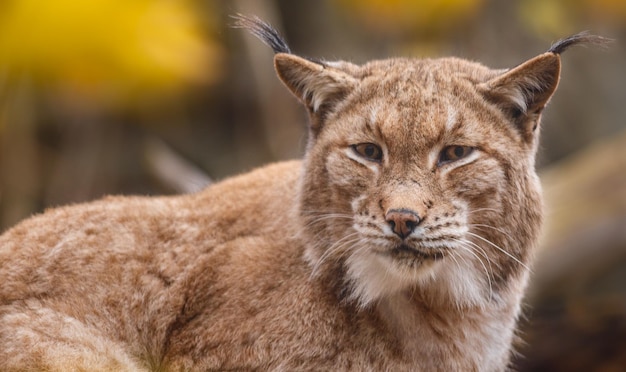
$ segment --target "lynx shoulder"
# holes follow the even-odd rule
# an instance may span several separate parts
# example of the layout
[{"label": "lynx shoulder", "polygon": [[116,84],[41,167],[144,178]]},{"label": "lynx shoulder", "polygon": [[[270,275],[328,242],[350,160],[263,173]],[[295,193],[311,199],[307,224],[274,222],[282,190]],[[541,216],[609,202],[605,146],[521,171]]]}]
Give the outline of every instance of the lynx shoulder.
[{"label": "lynx shoulder", "polygon": [[91,203],[54,209],[24,221],[0,236],[0,371],[41,370],[189,371],[239,369],[270,370],[464,370],[499,371],[506,368],[542,218],[541,193],[534,167],[542,111],[559,83],[560,53],[573,44],[606,42],[601,38],[582,33],[556,43],[549,51],[508,70],[496,70],[460,59],[389,59],[360,64],[308,60],[293,54],[275,30],[256,18],[239,17],[238,22],[274,49],[277,75],[310,112],[309,140],[304,160],[271,165],[218,183],[197,194],[158,198],[112,197]]}]

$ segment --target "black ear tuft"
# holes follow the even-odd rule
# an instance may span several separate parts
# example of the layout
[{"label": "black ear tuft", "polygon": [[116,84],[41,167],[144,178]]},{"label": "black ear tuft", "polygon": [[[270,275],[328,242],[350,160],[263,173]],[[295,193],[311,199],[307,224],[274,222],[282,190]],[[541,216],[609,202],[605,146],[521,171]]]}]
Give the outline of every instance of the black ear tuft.
[{"label": "black ear tuft", "polygon": [[233,27],[245,29],[257,37],[265,44],[271,47],[275,53],[274,64],[278,76],[287,87],[308,109],[312,119],[310,128],[317,133],[326,116],[357,84],[357,80],[352,72],[357,66],[344,62],[337,62],[329,64],[316,60],[301,57],[293,54],[285,41],[275,29],[267,23],[255,16],[246,16],[238,14],[231,17],[235,19]]},{"label": "black ear tuft", "polygon": [[247,16],[240,14],[233,16],[231,16],[235,21],[232,27],[246,29],[258,38],[265,44],[273,49],[274,53],[284,53],[291,54],[291,50],[284,39],[272,26],[255,16]]},{"label": "black ear tuft", "polygon": [[591,34],[587,31],[584,31],[560,40],[553,44],[548,51],[555,54],[560,54],[572,46],[581,45],[590,45],[602,48],[606,48],[611,43],[615,40]]}]

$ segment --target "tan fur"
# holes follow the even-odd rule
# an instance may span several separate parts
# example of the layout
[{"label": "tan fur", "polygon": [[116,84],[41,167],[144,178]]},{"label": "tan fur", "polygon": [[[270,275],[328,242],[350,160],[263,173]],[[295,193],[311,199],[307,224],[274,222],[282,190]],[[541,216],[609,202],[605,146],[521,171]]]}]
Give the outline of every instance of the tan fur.
[{"label": "tan fur", "polygon": [[[276,164],[218,183],[197,194],[160,198],[112,197],[91,203],[54,209],[25,221],[0,236],[0,371],[63,371],[120,370],[183,371],[244,369],[279,370],[499,371],[506,368],[532,254],[541,223],[541,197],[534,165],[540,112],[557,85],[560,62],[559,53],[546,53],[510,71],[499,71],[459,59],[390,59],[357,66],[344,62],[318,63],[280,52],[275,59],[278,75],[311,112],[310,142],[304,160]],[[390,210],[411,210],[421,218],[411,235],[402,240],[385,219]],[[379,145],[383,156],[378,163],[359,154],[352,145],[368,143]],[[467,155],[450,162],[442,161],[442,152],[454,144],[474,148]]]}]

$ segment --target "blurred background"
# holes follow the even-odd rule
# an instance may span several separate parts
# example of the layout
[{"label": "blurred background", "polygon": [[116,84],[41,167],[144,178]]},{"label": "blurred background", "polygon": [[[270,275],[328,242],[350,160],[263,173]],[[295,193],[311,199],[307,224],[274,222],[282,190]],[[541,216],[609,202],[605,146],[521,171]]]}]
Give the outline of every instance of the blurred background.
[{"label": "blurred background", "polygon": [[548,223],[532,281],[515,369],[523,371],[626,371],[626,49],[626,1],[620,0],[330,0],[319,1],[263,0],[5,0],[0,3],[0,232],[44,208],[95,199],[108,194],[170,194],[196,191],[211,182],[272,161],[301,157],[306,139],[306,113],[281,85],[273,72],[271,51],[242,30],[230,28],[233,13],[255,14],[279,28],[297,54],[329,60],[343,59],[358,63],[391,56],[435,57],[453,55],[480,61],[493,68],[509,68],[545,51],[557,39],[585,29],[617,39],[609,51],[578,48],[564,53],[561,85],[544,116],[539,166],[546,192]]}]

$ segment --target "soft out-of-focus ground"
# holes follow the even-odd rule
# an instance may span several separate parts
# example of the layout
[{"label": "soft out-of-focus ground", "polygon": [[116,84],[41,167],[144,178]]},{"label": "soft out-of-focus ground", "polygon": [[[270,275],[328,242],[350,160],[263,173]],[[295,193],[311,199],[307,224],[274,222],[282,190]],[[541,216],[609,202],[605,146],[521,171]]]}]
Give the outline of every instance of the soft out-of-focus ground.
[{"label": "soft out-of-focus ground", "polygon": [[197,190],[212,179],[219,179],[269,162],[301,156],[306,136],[306,119],[303,110],[278,81],[273,72],[271,51],[244,31],[229,28],[231,13],[256,14],[281,29],[296,53],[329,60],[346,59],[356,63],[391,56],[433,57],[455,55],[483,62],[494,68],[509,68],[545,51],[558,38],[586,29],[618,40],[607,52],[578,48],[564,53],[561,85],[544,116],[543,137],[539,165],[546,190],[548,222],[528,301],[528,315],[522,334],[527,342],[515,363],[518,371],[625,370],[626,330],[626,79],[626,2],[620,0],[349,0],[302,1],[284,0],[5,0],[0,3],[0,231],[47,207],[90,200],[109,194],[164,194]]}]

